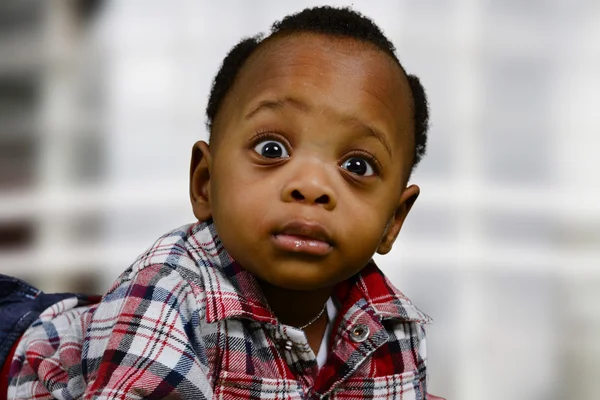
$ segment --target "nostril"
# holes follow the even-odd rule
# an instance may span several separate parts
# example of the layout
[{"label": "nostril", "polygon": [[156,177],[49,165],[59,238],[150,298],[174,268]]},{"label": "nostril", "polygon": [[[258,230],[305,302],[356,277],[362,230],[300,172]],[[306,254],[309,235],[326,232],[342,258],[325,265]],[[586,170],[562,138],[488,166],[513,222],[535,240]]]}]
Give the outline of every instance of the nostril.
[{"label": "nostril", "polygon": [[296,200],[304,200],[304,196],[297,190],[294,190],[291,195]]},{"label": "nostril", "polygon": [[323,195],[321,196],[315,200],[316,203],[321,204],[328,204],[330,200],[328,195]]}]

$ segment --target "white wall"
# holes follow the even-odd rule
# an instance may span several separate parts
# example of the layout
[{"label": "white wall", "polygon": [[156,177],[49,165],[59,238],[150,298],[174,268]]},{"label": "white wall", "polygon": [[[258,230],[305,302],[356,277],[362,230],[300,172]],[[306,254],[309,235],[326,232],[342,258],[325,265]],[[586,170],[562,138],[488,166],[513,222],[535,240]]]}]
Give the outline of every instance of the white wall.
[{"label": "white wall", "polygon": [[[600,391],[600,297],[600,145],[600,120],[596,109],[600,99],[600,6],[594,1],[353,1],[354,7],[374,19],[396,45],[399,57],[408,71],[420,76],[428,92],[432,114],[428,153],[412,179],[423,191],[392,253],[376,260],[402,290],[437,321],[429,327],[431,391],[453,399],[595,399]],[[24,250],[0,253],[1,270],[31,279],[48,291],[73,287],[66,276],[93,276],[98,290],[103,290],[157,235],[193,219],[187,199],[187,175],[191,144],[206,137],[204,110],[211,80],[227,50],[243,37],[267,30],[270,24],[284,15],[321,2],[219,1],[111,1],[82,43],[71,41],[87,74],[61,73],[60,62],[50,60],[46,94],[41,106],[42,155],[46,164],[39,185],[23,192],[0,192],[0,218],[28,214],[40,222],[39,240]],[[84,106],[71,94],[77,90],[89,91],[98,98],[89,111],[95,118],[84,118],[72,111]],[[92,182],[71,178],[78,170],[96,161],[99,178]],[[76,146],[92,130],[92,146]],[[74,107],[58,106],[62,100]]]}]

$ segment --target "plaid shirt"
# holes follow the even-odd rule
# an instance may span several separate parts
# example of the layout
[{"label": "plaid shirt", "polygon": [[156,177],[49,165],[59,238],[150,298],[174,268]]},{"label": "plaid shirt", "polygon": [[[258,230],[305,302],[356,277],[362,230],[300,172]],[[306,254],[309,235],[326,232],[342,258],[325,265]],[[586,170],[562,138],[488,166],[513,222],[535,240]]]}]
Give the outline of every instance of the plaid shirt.
[{"label": "plaid shirt", "polygon": [[304,334],[299,330],[280,324],[269,309],[256,280],[227,254],[210,223],[198,223],[180,228],[163,236],[125,271],[98,305],[85,305],[81,299],[69,298],[46,310],[20,341],[11,368],[9,399],[34,398],[38,399],[109,398],[269,399],[426,399],[426,366],[425,335],[422,325],[430,320],[387,280],[372,262],[355,276],[337,285],[332,296],[339,313],[332,330],[326,364],[320,369]]}]

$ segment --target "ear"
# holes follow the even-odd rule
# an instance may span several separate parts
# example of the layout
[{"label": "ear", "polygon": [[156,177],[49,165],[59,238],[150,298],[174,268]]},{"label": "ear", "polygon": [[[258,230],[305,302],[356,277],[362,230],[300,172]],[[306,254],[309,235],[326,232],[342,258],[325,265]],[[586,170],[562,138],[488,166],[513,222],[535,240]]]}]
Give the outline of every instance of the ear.
[{"label": "ear", "polygon": [[409,212],[419,195],[421,189],[416,185],[409,185],[403,192],[400,198],[399,204],[392,219],[390,220],[377,250],[378,254],[387,254],[391,249]]},{"label": "ear", "polygon": [[194,214],[199,221],[206,221],[210,219],[212,215],[210,203],[210,178],[211,158],[209,146],[205,141],[198,141],[193,145],[190,169],[190,198]]}]

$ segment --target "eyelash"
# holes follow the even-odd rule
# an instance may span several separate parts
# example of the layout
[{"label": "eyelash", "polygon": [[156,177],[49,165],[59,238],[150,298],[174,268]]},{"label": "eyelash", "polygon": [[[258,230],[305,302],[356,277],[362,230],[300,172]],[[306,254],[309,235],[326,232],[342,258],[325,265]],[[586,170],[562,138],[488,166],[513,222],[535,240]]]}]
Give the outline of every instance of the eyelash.
[{"label": "eyelash", "polygon": [[[359,150],[355,150],[345,156],[340,164],[341,165],[348,160],[352,158],[357,157],[362,158],[369,162],[373,168],[374,176],[379,176],[381,172],[381,166],[379,162],[376,157],[369,153],[365,151]],[[364,176],[364,178],[368,178],[368,176]]]},{"label": "eyelash", "polygon": [[291,147],[288,141],[282,135],[275,132],[269,131],[257,131],[254,136],[249,140],[251,149],[259,143],[266,140],[273,140],[281,143],[285,146],[287,151],[291,154]]},{"label": "eyelash", "polygon": [[[251,149],[259,143],[266,140],[273,140],[283,143],[289,154],[291,154],[291,147],[288,141],[280,133],[269,131],[256,131],[255,135],[249,141]],[[349,159],[355,157],[360,157],[365,159],[372,164],[374,172],[374,176],[379,176],[381,172],[381,165],[375,156],[365,151],[359,150],[355,150],[345,156],[340,164],[340,166]]]}]

